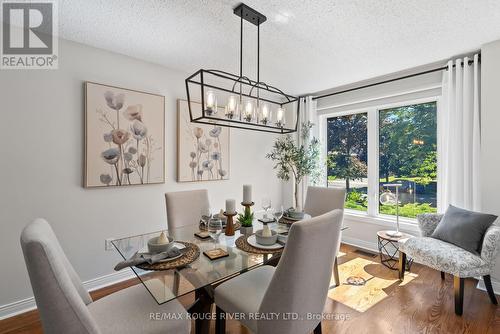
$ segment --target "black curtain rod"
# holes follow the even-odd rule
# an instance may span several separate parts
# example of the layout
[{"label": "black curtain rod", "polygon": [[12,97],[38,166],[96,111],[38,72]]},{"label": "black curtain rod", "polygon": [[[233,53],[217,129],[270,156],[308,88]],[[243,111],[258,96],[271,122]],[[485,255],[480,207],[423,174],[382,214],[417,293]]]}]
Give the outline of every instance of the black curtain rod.
[{"label": "black curtain rod", "polygon": [[[444,66],[432,69],[421,72],[386,80],[369,84],[348,89],[341,91],[326,94],[314,97],[311,99],[315,100],[336,95],[345,93],[358,90],[367,88],[375,86],[392,82],[410,78],[431,73],[446,70],[448,70],[448,66]],[[469,60],[468,65],[473,64],[474,60]],[[456,64],[453,64],[452,68],[456,67]],[[462,62],[461,66],[463,67],[464,65]],[[480,54],[479,56],[479,62],[480,60]]]}]

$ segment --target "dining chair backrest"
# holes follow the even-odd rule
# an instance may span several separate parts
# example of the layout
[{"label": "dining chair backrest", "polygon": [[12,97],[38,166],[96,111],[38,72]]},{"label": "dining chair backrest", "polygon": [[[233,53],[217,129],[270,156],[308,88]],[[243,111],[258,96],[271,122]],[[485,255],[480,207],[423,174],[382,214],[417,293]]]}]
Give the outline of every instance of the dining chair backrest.
[{"label": "dining chair backrest", "polygon": [[346,193],[346,189],[342,187],[324,187],[308,186],[307,193],[304,208],[304,212],[311,215],[313,217],[315,217],[336,209],[340,209],[343,210],[345,201]]},{"label": "dining chair backrest", "polygon": [[99,333],[99,330],[86,305],[90,304],[92,300],[63,251],[50,225],[43,219],[38,219],[26,226],[22,232],[20,240],[27,268],[43,328],[44,333],[83,333],[90,334]]},{"label": "dining chair backrest", "polygon": [[205,188],[198,190],[171,192],[165,193],[168,229],[172,229],[189,225],[198,224],[200,220],[202,212],[207,211],[210,207],[209,203],[208,192]]},{"label": "dining chair backrest", "polygon": [[283,318],[273,321],[258,321],[258,333],[273,333],[278,334],[283,333],[311,333],[318,323],[318,319],[306,319],[307,313],[321,315],[325,304],[330,284],[333,264],[337,251],[336,247],[340,234],[342,215],[342,210],[334,210],[320,216],[292,224],[287,243],[275,272],[265,294],[259,309],[260,314],[297,314],[305,320],[291,321]]}]

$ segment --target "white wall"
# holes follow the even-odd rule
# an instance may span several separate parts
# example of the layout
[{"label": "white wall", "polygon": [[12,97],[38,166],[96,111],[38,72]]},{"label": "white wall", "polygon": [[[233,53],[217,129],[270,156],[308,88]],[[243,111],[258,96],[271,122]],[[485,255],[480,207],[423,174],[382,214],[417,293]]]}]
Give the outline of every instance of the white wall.
[{"label": "white wall", "polygon": [[[500,198],[499,200],[500,184],[499,170],[500,162],[500,136],[499,132],[500,124],[500,41],[496,41],[485,45],[481,48],[481,184],[482,210],[500,216]],[[495,291],[500,294],[500,255],[496,263],[495,271],[492,277],[496,284]]]},{"label": "white wall", "polygon": [[[213,209],[222,207],[226,198],[242,199],[242,184],[247,183],[254,185],[254,197],[257,203],[265,193],[276,203],[282,202],[282,188],[272,169],[272,163],[264,157],[272,147],[273,135],[232,129],[231,138],[231,179],[226,181],[181,184],[176,182],[176,98],[185,98],[184,80],[187,74],[124,56],[66,41],[60,41],[60,66],[58,70],[0,71],[0,255],[0,306],[28,297],[32,295],[19,243],[20,232],[25,225],[37,217],[44,217],[51,223],[73,265],[84,281],[111,273],[114,265],[120,259],[116,252],[104,252],[104,238],[130,235],[166,228],[164,192],[200,188],[208,188]],[[161,94],[166,97],[166,156],[167,180],[165,184],[106,189],[82,189],[84,109],[83,84],[85,80]]]}]

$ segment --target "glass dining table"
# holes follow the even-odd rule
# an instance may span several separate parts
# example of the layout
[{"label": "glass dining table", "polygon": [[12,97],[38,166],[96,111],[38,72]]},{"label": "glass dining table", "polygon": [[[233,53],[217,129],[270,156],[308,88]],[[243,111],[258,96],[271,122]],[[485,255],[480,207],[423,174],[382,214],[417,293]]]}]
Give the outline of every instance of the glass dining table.
[{"label": "glass dining table", "polygon": [[[239,230],[235,231],[235,236],[227,236],[221,232],[217,246],[211,238],[201,239],[194,234],[200,231],[198,223],[164,231],[176,241],[181,241],[193,243],[199,247],[200,255],[192,262],[185,266],[173,269],[155,271],[141,269],[135,266],[130,267],[144,286],[154,299],[160,305],[193,292],[195,293],[195,301],[188,309],[189,314],[207,314],[211,312],[210,308],[213,302],[213,291],[216,286],[228,279],[264,264],[276,265],[280,254],[272,250],[268,253],[264,250],[260,254],[243,251],[236,246],[236,241],[241,235]],[[134,254],[147,252],[147,244],[149,239],[159,236],[162,230],[154,232],[118,239],[111,241],[113,245],[124,260],[131,258]],[[227,250],[228,256],[215,260],[210,259],[202,253],[216,247]],[[195,333],[208,333],[209,320],[201,317],[194,317],[196,326]],[[286,233],[289,229],[290,225],[278,223],[274,223],[269,226],[279,233]],[[256,219],[253,224],[254,231],[261,229],[264,225]]]},{"label": "glass dining table", "polygon": [[[179,297],[210,285],[214,285],[228,278],[261,265],[269,259],[272,254],[255,254],[244,251],[237,248],[235,242],[241,235],[238,229],[233,236],[227,236],[221,232],[217,246],[212,238],[200,239],[194,235],[200,230],[198,224],[196,224],[163,231],[175,240],[188,242],[196,244],[200,250],[200,254],[195,261],[181,268],[157,271],[153,270],[144,270],[137,267],[130,267],[158,304],[162,304]],[[147,240],[159,236],[162,230],[149,233],[113,240],[112,244],[124,259],[129,259],[136,253],[147,253]],[[215,260],[211,260],[202,253],[216,247],[220,247],[228,252],[228,256]],[[285,225],[275,223],[271,227],[280,233],[289,230]],[[254,221],[254,230],[262,228],[262,224]]]}]

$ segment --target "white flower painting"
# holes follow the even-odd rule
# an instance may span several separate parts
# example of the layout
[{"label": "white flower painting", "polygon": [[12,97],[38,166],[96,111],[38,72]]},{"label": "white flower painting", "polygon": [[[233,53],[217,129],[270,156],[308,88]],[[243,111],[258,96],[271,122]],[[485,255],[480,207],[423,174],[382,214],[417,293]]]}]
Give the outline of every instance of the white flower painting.
[{"label": "white flower painting", "polygon": [[165,158],[164,100],[163,96],[94,83],[85,82],[85,125],[85,187],[103,187],[161,183],[165,182]]},{"label": "white flower painting", "polygon": [[220,126],[216,124],[210,125],[206,124],[192,123],[190,121],[188,102],[184,100],[178,100],[178,164],[177,168],[178,182],[194,182],[224,180],[229,179],[229,168],[230,164],[229,153],[230,135],[229,128]]}]

